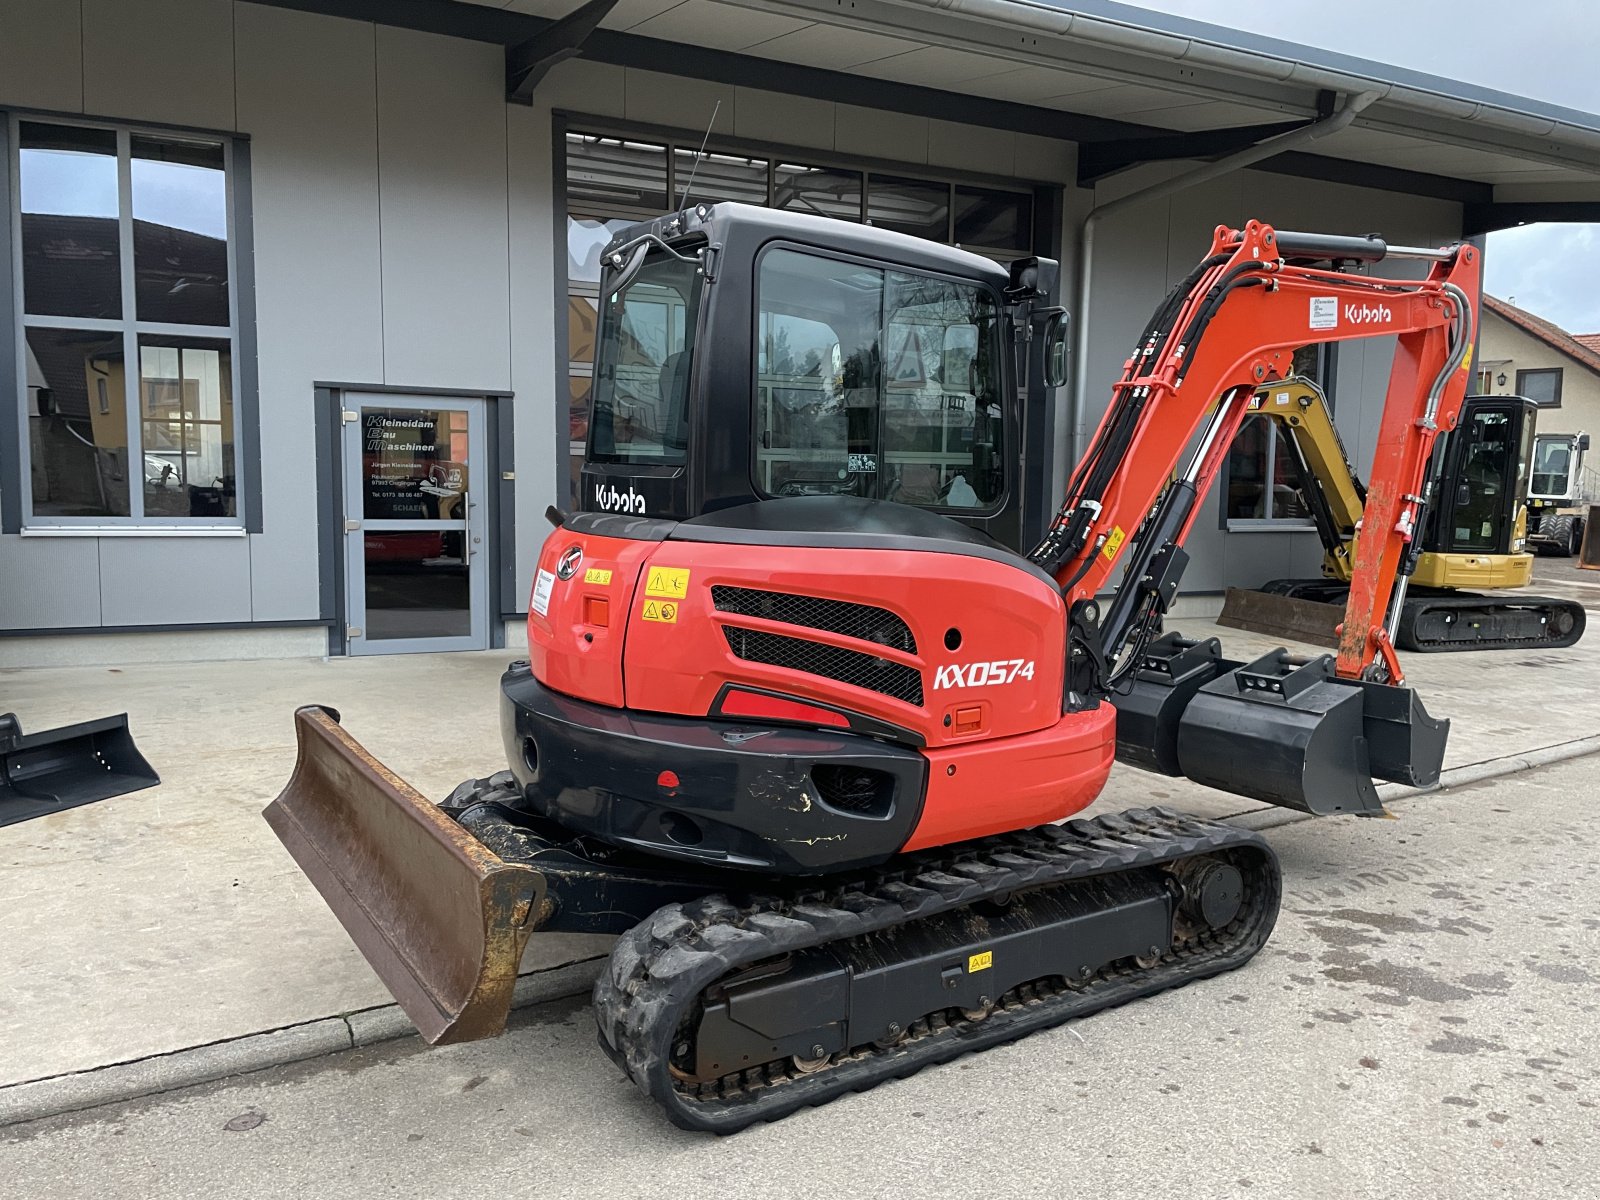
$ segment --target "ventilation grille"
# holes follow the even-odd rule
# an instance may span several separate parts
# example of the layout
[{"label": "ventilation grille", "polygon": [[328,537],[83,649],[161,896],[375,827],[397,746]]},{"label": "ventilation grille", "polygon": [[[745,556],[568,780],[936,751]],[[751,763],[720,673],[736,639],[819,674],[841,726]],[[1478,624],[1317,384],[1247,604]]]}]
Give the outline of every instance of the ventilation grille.
[{"label": "ventilation grille", "polygon": [[788,668],[846,683],[918,706],[923,704],[922,678],[918,670],[868,654],[802,639],[724,625],[723,630],[732,652],[740,659]]},{"label": "ventilation grille", "polygon": [[847,764],[818,764],[811,772],[821,800],[831,808],[862,815],[885,816],[890,812],[895,791],[895,778],[889,772]]},{"label": "ventilation grille", "polygon": [[711,590],[714,607],[719,611],[821,630],[876,643],[909,653],[916,653],[915,640],[907,624],[893,612],[873,606],[796,594],[767,591],[715,584]]}]

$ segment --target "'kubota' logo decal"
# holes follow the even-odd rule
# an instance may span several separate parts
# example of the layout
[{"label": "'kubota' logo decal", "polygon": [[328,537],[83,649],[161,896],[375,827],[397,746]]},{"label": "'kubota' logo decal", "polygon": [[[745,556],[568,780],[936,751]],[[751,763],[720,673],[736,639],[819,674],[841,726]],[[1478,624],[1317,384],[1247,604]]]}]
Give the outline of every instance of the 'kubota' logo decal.
[{"label": "'kubota' logo decal", "polygon": [[1357,325],[1392,322],[1393,317],[1392,310],[1385,304],[1370,305],[1365,303],[1358,305],[1351,303],[1344,306],[1343,313],[1344,319],[1351,324]]},{"label": "'kubota' logo decal", "polygon": [[633,513],[643,514],[646,510],[644,497],[636,492],[630,484],[626,492],[619,492],[615,486],[597,482],[595,489],[595,501],[599,509],[604,512]]},{"label": "'kubota' logo decal", "polygon": [[573,545],[564,552],[558,561],[556,573],[561,580],[570,580],[576,573],[583,556],[581,546]]},{"label": "'kubota' logo decal", "polygon": [[1034,679],[1035,665],[1032,660],[996,660],[966,664],[953,664],[942,666],[937,670],[934,685],[935,690],[966,687],[974,687],[1007,684],[1019,679]]}]

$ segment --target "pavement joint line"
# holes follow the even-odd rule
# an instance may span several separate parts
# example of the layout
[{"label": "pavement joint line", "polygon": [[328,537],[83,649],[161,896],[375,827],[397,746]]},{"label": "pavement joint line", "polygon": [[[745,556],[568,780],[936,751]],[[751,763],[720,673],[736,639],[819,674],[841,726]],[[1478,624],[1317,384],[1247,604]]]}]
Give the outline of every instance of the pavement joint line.
[{"label": "pavement joint line", "polygon": [[[414,1035],[415,1027],[395,1003],[360,1009],[87,1069],[0,1085],[0,1127],[136,1100]],[[588,992],[605,957],[596,956],[519,976],[511,1007],[516,1012]]]},{"label": "pavement joint line", "polygon": [[[416,1030],[396,1004],[364,1008],[79,1071],[0,1085],[0,1127],[13,1125],[171,1092],[413,1035]],[[1386,803],[1477,783],[1600,752],[1600,734],[1449,768],[1431,788],[1386,785],[1378,791]],[[587,992],[603,958],[598,956],[518,977],[512,1010],[538,1006]],[[1312,819],[1312,814],[1265,805],[1226,816],[1222,820],[1259,831]]]}]

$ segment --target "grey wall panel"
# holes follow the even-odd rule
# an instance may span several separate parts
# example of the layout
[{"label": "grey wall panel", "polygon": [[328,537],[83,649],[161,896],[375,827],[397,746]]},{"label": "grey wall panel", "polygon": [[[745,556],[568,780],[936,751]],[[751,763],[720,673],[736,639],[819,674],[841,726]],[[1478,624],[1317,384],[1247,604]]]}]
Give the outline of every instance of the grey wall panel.
[{"label": "grey wall panel", "polygon": [[517,609],[527,606],[538,551],[548,527],[541,515],[550,504],[568,507],[566,487],[568,446],[560,434],[567,397],[559,391],[558,347],[548,331],[556,327],[555,294],[558,265],[552,251],[558,233],[554,225],[552,114],[537,92],[533,107],[508,106],[511,342],[511,387],[513,391],[516,482],[514,514],[517,537],[514,594]]},{"label": "grey wall panel", "polygon": [[498,47],[380,26],[377,31],[380,187],[386,384],[505,391],[510,385],[506,122],[503,51]]},{"label": "grey wall panel", "polygon": [[624,114],[630,120],[702,131],[707,127],[715,110],[718,131],[726,136],[736,128],[735,87],[630,68],[625,75]]},{"label": "grey wall panel", "polygon": [[0,630],[13,629],[90,627],[102,623],[97,539],[74,537],[47,538],[0,536]]},{"label": "grey wall panel", "polygon": [[113,625],[243,622],[251,620],[249,545],[245,536],[224,538],[100,538],[100,605],[103,625]]},{"label": "grey wall panel", "polygon": [[836,104],[830,101],[806,97],[780,95],[775,93],[742,87],[736,89],[732,129],[739,138],[770,142],[777,145],[804,146],[833,149]]},{"label": "grey wall panel", "polygon": [[231,130],[235,123],[234,92],[233,4],[209,0],[83,0],[83,106],[90,114]]},{"label": "grey wall panel", "polygon": [[840,153],[912,164],[926,163],[928,159],[929,117],[873,110],[839,103],[835,111],[834,147]]},{"label": "grey wall panel", "polygon": [[58,111],[81,111],[83,102],[82,53],[79,4],[54,0],[6,0],[0,7],[0,106],[10,105]]},{"label": "grey wall panel", "polygon": [[381,381],[384,374],[374,28],[366,24],[241,3],[238,10],[238,105],[240,126],[251,138],[256,279],[263,532],[251,538],[252,618],[259,620],[291,620],[319,616],[318,557],[313,380]]}]

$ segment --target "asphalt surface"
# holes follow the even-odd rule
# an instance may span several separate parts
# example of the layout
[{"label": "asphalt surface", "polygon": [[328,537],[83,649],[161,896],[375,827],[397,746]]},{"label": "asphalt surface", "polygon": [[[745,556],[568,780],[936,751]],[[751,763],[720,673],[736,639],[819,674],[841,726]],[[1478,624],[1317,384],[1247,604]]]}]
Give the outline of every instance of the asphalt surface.
[{"label": "asphalt surface", "polygon": [[430,1196],[986,1196],[1381,1197],[1594,1196],[1600,1171],[1600,869],[1593,854],[1593,807],[1600,802],[1600,758],[1591,757],[1457,791],[1401,801],[1395,821],[1344,818],[1282,826],[1268,834],[1285,867],[1285,906],[1271,943],[1254,962],[1232,974],[1121,1008],[722,1140],[672,1129],[597,1051],[589,1009],[580,999],[529,1011],[498,1041],[430,1051],[414,1038],[122,1105],[0,1129],[5,1194],[20,1197]]}]

